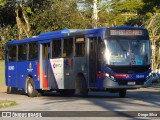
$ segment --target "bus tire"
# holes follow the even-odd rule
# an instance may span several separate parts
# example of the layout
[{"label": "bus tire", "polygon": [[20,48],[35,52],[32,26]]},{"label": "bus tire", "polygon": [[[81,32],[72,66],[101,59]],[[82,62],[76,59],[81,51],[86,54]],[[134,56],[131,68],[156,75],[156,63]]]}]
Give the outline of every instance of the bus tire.
[{"label": "bus tire", "polygon": [[34,82],[32,78],[29,78],[28,83],[27,81],[27,86],[26,90],[27,88],[27,93],[29,97],[37,97],[39,94],[37,90],[35,88]]},{"label": "bus tire", "polygon": [[65,97],[66,95],[68,97],[73,96],[73,95],[75,91],[73,88],[73,90],[71,89],[69,90],[61,90],[59,91],[60,95]]},{"label": "bus tire", "polygon": [[119,97],[123,98],[126,97],[126,90],[120,90],[119,93]]},{"label": "bus tire", "polygon": [[17,94],[18,89],[14,87],[8,86],[7,89],[7,94]]},{"label": "bus tire", "polygon": [[88,92],[87,83],[85,77],[83,75],[79,75],[76,77],[75,90],[75,95],[81,95],[83,97],[87,97],[88,96]]}]

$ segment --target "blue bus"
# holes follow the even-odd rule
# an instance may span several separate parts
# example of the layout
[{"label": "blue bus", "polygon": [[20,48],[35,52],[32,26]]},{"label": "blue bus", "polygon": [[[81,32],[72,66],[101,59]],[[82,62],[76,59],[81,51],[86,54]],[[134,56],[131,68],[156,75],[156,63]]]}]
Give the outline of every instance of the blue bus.
[{"label": "blue bus", "polygon": [[147,87],[151,85],[151,80],[149,76],[151,71],[150,50],[150,42],[148,33],[146,29],[138,27],[124,26],[120,26],[116,27],[107,27],[92,29],[64,29],[64,30],[42,33],[37,36],[35,36],[21,40],[13,40],[6,43],[5,66],[5,76],[8,94],[15,93],[20,89],[25,90],[25,91],[29,97],[35,97],[44,92],[45,91],[55,91],[63,95],[68,95],[79,94],[83,96],[87,96],[89,91],[108,91],[112,93],[118,92],[120,97],[125,97],[127,89],[135,89],[143,87]]}]

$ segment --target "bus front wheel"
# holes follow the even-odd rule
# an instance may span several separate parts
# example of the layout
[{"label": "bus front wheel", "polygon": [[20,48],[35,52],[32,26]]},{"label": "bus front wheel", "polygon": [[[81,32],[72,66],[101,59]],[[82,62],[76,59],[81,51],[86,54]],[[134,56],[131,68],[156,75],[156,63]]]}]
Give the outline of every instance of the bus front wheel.
[{"label": "bus front wheel", "polygon": [[123,98],[126,97],[126,90],[120,90],[119,93],[119,97]]},{"label": "bus front wheel", "polygon": [[17,88],[9,86],[7,88],[7,94],[16,94],[18,90],[17,89]]},{"label": "bus front wheel", "polygon": [[35,88],[34,82],[33,79],[30,78],[27,83],[27,93],[29,97],[37,97],[38,96],[38,92]]}]

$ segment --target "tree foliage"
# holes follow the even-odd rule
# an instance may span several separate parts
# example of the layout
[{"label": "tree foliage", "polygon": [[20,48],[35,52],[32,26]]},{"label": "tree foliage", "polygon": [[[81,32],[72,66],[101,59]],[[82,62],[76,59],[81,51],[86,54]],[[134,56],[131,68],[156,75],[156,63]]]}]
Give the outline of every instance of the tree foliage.
[{"label": "tree foliage", "polygon": [[138,25],[138,26],[142,24],[140,20],[139,21],[139,17],[138,13],[140,9],[141,11],[141,7],[142,8],[144,3],[140,0],[112,0],[111,11],[112,14],[114,15],[113,20],[113,24],[116,25],[125,25],[123,24],[130,25]]},{"label": "tree foliage", "polygon": [[[57,30],[68,28],[71,29],[85,29],[94,27],[92,19],[93,13],[93,0],[20,0],[21,4],[15,0],[13,2],[7,3],[6,0],[0,0],[0,35],[2,39],[0,48],[4,48],[5,42],[11,39],[19,39],[20,28],[18,28],[18,24],[17,20],[19,19],[21,22],[23,38],[25,37],[29,37],[32,35],[37,35],[42,32]],[[127,25],[138,26],[142,26],[148,28],[151,37],[156,38],[156,64],[160,59],[159,55],[160,37],[160,0],[98,0],[98,27],[109,26]],[[80,10],[78,7],[79,3],[83,3],[80,5],[83,6]],[[27,36],[27,32],[29,32],[28,34]]]},{"label": "tree foliage", "polygon": [[[78,11],[77,6],[77,5],[76,1],[68,0],[70,1],[65,1],[53,0],[55,1],[50,1],[50,3],[46,9],[42,11],[38,11],[35,13],[34,14],[38,14],[38,16],[36,17],[33,15],[31,18],[31,24],[35,31],[34,30],[34,34],[41,33],[39,32],[45,31],[49,31],[62,29],[69,28],[75,29],[82,28],[88,28],[92,25],[90,25],[90,20],[92,19],[87,18],[85,12],[82,12]],[[43,5],[44,6],[49,3],[44,2]]]}]

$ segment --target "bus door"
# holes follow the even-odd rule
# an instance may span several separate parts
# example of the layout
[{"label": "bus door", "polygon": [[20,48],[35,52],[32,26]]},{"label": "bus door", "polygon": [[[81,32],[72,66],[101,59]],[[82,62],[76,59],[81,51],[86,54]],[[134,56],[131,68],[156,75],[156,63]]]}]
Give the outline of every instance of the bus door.
[{"label": "bus door", "polygon": [[98,38],[89,38],[89,83],[95,83],[96,81],[97,66],[97,40],[96,39]]},{"label": "bus door", "polygon": [[40,82],[41,80],[40,84],[40,88],[45,89],[49,89],[49,82],[50,84],[49,79],[50,81],[49,72],[49,66],[50,52],[51,51],[50,48],[50,43],[42,43],[44,44],[40,44]]},{"label": "bus door", "polygon": [[74,71],[73,68],[73,61],[74,63],[73,56],[73,37],[69,37],[71,38],[64,38],[63,43],[63,55],[62,55],[64,59],[64,89],[73,89],[75,85],[74,83],[73,74],[74,76],[73,71]]}]

